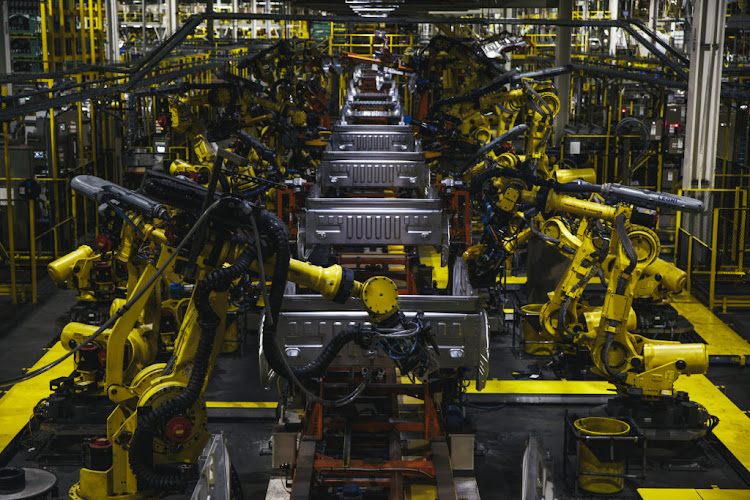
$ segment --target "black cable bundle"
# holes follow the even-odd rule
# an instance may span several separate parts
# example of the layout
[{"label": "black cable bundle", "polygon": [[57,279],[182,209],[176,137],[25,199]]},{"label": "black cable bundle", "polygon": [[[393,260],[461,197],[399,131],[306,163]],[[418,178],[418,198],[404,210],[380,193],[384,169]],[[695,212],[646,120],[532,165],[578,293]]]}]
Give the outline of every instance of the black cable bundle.
[{"label": "black cable bundle", "polygon": [[137,425],[130,443],[129,456],[129,464],[139,483],[139,489],[178,490],[184,486],[186,478],[179,472],[167,473],[155,470],[153,463],[153,441],[155,432],[163,427],[169,419],[186,411],[199,399],[209,368],[209,362],[214,343],[216,331],[221,320],[209,304],[209,296],[212,291],[225,291],[233,281],[242,276],[249,268],[255,257],[253,246],[249,246],[230,267],[215,270],[198,283],[194,295],[195,307],[198,314],[198,324],[202,328],[189,381],[184,391],[178,396],[166,402],[149,412],[144,412],[145,407],[139,408]]},{"label": "black cable bundle", "polygon": [[[276,341],[275,335],[286,283],[290,257],[287,226],[275,215],[265,210],[260,212],[258,219],[259,229],[265,234],[269,235],[273,238],[272,246],[276,251],[275,265],[272,276],[272,284],[269,296],[269,307],[272,321],[264,325],[263,346],[263,351],[270,367],[279,375],[291,378],[292,374],[299,379],[323,376],[330,364],[345,345],[353,341],[358,341],[360,336],[360,327],[347,328],[338,333],[324,348],[316,358],[307,365],[299,367],[288,366],[282,358],[283,354]],[[290,369],[293,373],[289,374]]]}]

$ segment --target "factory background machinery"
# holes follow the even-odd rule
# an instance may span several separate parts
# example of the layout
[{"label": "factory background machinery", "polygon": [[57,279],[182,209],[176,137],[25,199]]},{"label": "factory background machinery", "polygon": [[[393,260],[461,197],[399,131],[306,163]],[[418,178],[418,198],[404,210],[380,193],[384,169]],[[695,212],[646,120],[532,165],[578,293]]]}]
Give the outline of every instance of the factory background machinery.
[{"label": "factory background machinery", "polygon": [[12,0],[0,3],[2,163],[0,178],[0,461],[0,498],[144,499],[148,498],[399,499],[750,498],[746,356],[750,354],[748,254],[749,139],[748,32],[746,2],[723,0],[504,0],[73,1]]}]

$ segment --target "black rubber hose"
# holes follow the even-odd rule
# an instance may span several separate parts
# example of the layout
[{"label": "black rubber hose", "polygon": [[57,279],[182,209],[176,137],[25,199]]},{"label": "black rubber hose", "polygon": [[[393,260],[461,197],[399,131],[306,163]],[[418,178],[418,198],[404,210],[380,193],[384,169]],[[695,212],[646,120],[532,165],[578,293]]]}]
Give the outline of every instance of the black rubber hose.
[{"label": "black rubber hose", "polygon": [[[638,257],[632,242],[629,237],[625,225],[625,214],[620,214],[615,219],[615,225],[624,250],[629,260],[629,264],[624,271],[628,275],[632,273],[638,262]],[[622,294],[624,290],[621,293],[618,289],[618,294]]]},{"label": "black rubber hose", "polygon": [[221,320],[210,305],[209,296],[212,291],[222,291],[227,289],[232,282],[246,273],[255,257],[253,246],[248,246],[230,267],[215,270],[197,284],[194,294],[194,301],[201,333],[194,357],[192,371],[186,388],[180,395],[167,401],[152,411],[145,413],[145,407],[139,408],[137,425],[130,443],[129,456],[129,464],[138,481],[139,489],[178,490],[184,487],[186,478],[179,472],[168,473],[155,470],[153,463],[153,441],[155,432],[163,427],[169,419],[188,410],[199,398],[208,373],[210,357],[213,350],[216,332]]},{"label": "black rubber hose", "polygon": [[357,339],[359,335],[359,328],[355,327],[351,327],[343,330],[336,335],[325,347],[315,360],[306,365],[299,367],[290,367],[298,379],[314,377],[316,378],[323,376],[331,363],[345,345]]},{"label": "black rubber hose", "polygon": [[614,134],[617,137],[624,134],[625,129],[629,127],[638,129],[640,136],[640,148],[634,159],[623,168],[623,175],[628,177],[623,178],[623,183],[629,184],[631,170],[634,165],[638,165],[641,160],[648,150],[650,132],[647,126],[642,121],[632,117],[628,117],[621,120],[615,127]]},{"label": "black rubber hose", "polygon": [[[278,374],[290,378],[286,365],[281,358],[282,354],[275,337],[276,329],[286,283],[290,257],[287,226],[275,215],[267,211],[261,211],[258,216],[259,227],[264,233],[272,236],[276,255],[276,260],[272,278],[272,286],[269,295],[269,307],[271,314],[272,324],[264,324],[263,350],[270,367]],[[289,367],[297,378],[317,377],[323,375],[332,361],[344,346],[357,338],[359,330],[355,328],[349,328],[342,331],[331,340],[315,360],[302,367]]]},{"label": "black rubber hose", "polygon": [[[568,309],[572,302],[572,297],[568,296],[561,305],[558,315],[558,331],[564,339],[570,341],[574,339],[575,333],[568,329],[565,319]],[[570,289],[569,294],[573,294],[581,287],[586,285],[590,281],[600,268],[598,266],[592,265],[592,266],[588,273]]]},{"label": "black rubber hose", "polygon": [[277,322],[283,299],[284,290],[286,285],[290,258],[289,239],[287,226],[279,217],[266,210],[262,210],[258,215],[258,224],[261,231],[273,238],[273,248],[275,249],[276,257],[275,264],[272,276],[272,285],[269,297],[269,306],[274,326]]},{"label": "black rubber hose", "polygon": [[562,303],[558,312],[558,320],[557,331],[565,340],[570,341],[574,340],[575,334],[568,329],[566,322],[566,318],[567,312],[572,301],[572,297],[567,297]]},{"label": "black rubber hose", "polygon": [[263,351],[270,368],[279,375],[289,377],[281,356],[283,356],[275,339],[276,327],[283,298],[283,293],[286,283],[290,257],[287,226],[273,214],[264,210],[258,214],[258,225],[260,230],[267,234],[272,236],[276,254],[276,258],[272,278],[272,283],[267,306],[269,308],[271,321],[264,324],[263,333]]}]

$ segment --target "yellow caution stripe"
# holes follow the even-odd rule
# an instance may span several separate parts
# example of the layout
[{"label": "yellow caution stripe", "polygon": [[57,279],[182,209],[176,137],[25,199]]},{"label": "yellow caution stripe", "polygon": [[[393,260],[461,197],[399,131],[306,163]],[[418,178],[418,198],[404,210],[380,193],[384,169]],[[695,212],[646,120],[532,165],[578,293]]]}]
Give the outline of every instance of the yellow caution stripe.
[{"label": "yellow caution stripe", "polygon": [[[74,361],[72,356],[60,364],[36,377],[13,386],[0,400],[0,452],[5,450],[9,445],[29,422],[33,415],[34,408],[40,401],[51,394],[50,381],[57,378],[68,376],[74,371]],[[31,369],[32,370],[42,367],[63,356],[67,351],[57,342]]]},{"label": "yellow caution stripe", "polygon": [[215,401],[207,401],[206,404],[207,408],[220,408],[224,409],[231,408],[254,409],[274,409],[278,406],[278,402],[237,402]]},{"label": "yellow caution stripe", "polygon": [[724,489],[715,488],[711,489],[647,488],[639,488],[637,491],[642,500],[750,500],[750,490]]},{"label": "yellow caution stripe", "polygon": [[750,442],[747,438],[747,434],[750,423],[746,414],[741,410],[723,393],[703,375],[681,376],[675,383],[675,390],[685,391],[689,394],[691,399],[705,406],[709,413],[719,418],[720,422],[713,433],[745,468],[750,472]]},{"label": "yellow caution stripe", "polygon": [[607,381],[579,381],[557,380],[487,380],[485,388],[481,391],[477,391],[474,382],[467,389],[467,393],[472,394],[534,394],[557,395],[614,395],[614,386]]},{"label": "yellow caution stripe", "polygon": [[750,344],[718,318],[693,296],[686,294],[672,298],[671,304],[677,312],[691,323],[696,331],[707,343],[709,356],[740,356],[744,365],[744,357],[750,355]]}]

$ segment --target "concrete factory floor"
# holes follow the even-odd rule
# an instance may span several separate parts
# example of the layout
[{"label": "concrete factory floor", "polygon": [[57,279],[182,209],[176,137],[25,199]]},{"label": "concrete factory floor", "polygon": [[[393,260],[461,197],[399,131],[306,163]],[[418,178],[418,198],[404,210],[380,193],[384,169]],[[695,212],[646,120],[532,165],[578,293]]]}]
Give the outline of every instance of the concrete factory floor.
[{"label": "concrete factory floor", "polygon": [[[562,482],[563,421],[566,410],[579,415],[586,415],[593,405],[565,404],[564,398],[561,404],[509,404],[494,410],[468,409],[476,429],[475,474],[482,499],[518,498],[520,494],[521,466],[526,438],[529,434],[540,435],[554,462],[559,497],[573,498],[572,490]],[[722,443],[716,436],[667,451],[650,448],[646,480],[627,480],[620,498],[638,498],[637,488],[738,489],[750,489],[750,474],[747,469],[749,452],[745,443]],[[4,380],[20,374],[22,369],[33,365],[43,355],[42,348],[53,345],[69,309],[75,302],[74,292],[54,289],[49,282],[42,280],[39,305],[11,306],[6,297],[0,298],[0,321],[5,327],[0,330],[0,379]],[[211,432],[223,432],[227,439],[231,455],[241,480],[245,498],[263,498],[271,474],[269,448],[270,431],[274,423],[273,410],[253,408],[232,409],[220,404],[209,413]],[[10,465],[31,467],[44,466],[58,476],[60,497],[65,497],[68,489],[77,479],[80,465],[80,441],[67,443],[61,440],[53,447],[45,443],[46,433],[24,427],[19,436],[4,427],[2,460]],[[276,390],[263,390],[257,386],[257,338],[252,332],[247,334],[241,353],[221,356],[207,394],[207,401],[226,402],[259,402],[276,400]],[[534,384],[536,378],[547,379],[554,377],[549,370],[538,370],[539,362],[533,359],[519,359],[512,346],[511,334],[493,334],[491,352],[491,378],[500,380],[529,379],[527,384]],[[743,412],[750,410],[749,371],[744,367],[712,366],[706,376],[713,384],[724,387],[725,395]],[[750,324],[744,314],[733,314],[725,317],[746,341],[750,336]],[[0,401],[0,424],[12,415],[3,413],[12,394],[6,394]],[[745,422],[722,422],[718,426],[742,426],[738,432],[750,431],[750,419]],[[700,394],[691,392],[691,398],[701,401]],[[738,457],[733,457],[726,447],[731,448]],[[640,494],[647,499],[648,491]]]}]

